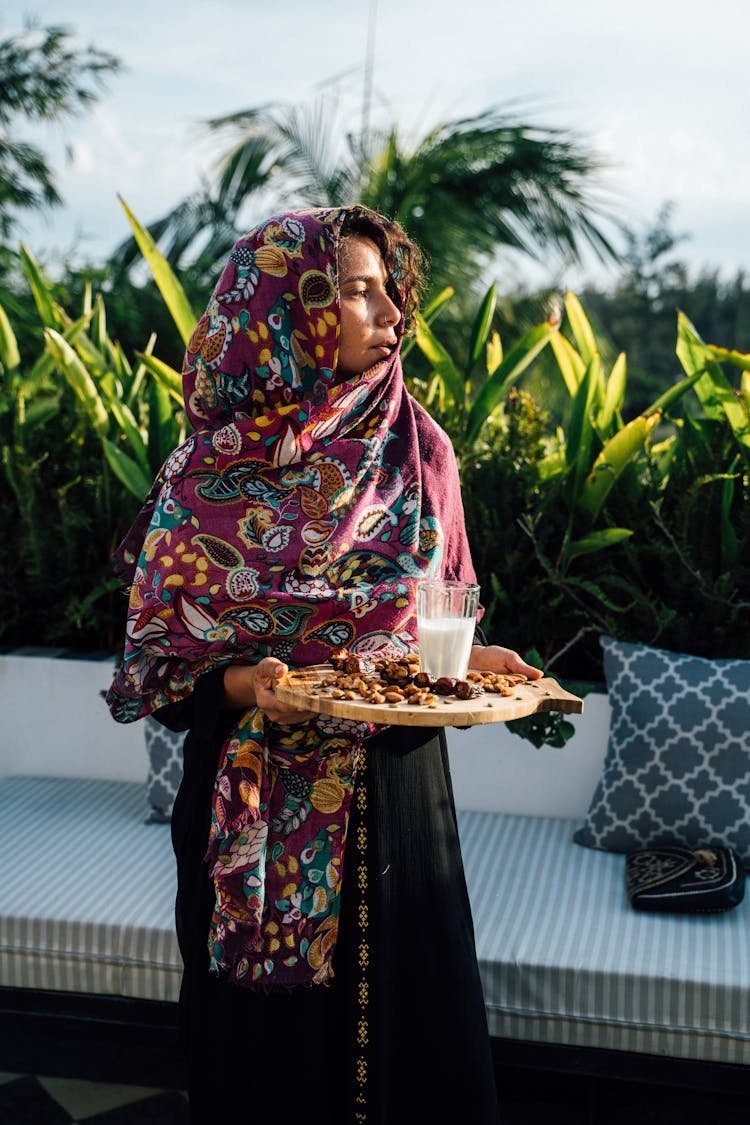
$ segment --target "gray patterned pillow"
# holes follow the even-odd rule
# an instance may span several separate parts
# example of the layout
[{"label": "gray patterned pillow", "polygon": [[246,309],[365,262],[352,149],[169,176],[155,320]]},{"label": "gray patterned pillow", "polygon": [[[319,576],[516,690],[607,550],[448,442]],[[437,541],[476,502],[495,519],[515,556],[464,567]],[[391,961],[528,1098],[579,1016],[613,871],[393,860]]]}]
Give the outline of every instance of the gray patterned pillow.
[{"label": "gray patterned pillow", "polygon": [[674,841],[689,847],[723,844],[734,849],[746,867],[750,868],[750,661],[735,659],[708,660],[602,637],[604,667],[612,713],[608,748],[603,771],[584,823],[573,835],[578,844],[620,853]]},{"label": "gray patterned pillow", "polygon": [[182,750],[186,732],[172,732],[148,715],[144,720],[144,730],[149,763],[147,779],[147,796],[150,807],[149,822],[165,823],[170,821],[174,800],[183,774],[183,763]]}]

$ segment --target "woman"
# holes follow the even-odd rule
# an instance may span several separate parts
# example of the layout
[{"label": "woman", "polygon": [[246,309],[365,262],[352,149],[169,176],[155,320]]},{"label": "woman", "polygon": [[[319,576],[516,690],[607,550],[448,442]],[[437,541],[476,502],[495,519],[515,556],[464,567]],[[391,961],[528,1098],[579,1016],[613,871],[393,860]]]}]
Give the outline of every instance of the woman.
[{"label": "woman", "polygon": [[[183,375],[186,409],[196,432],[168,459],[118,557],[131,586],[125,657],[107,697],[116,720],[129,721],[151,712],[172,729],[187,729],[184,776],[173,814],[173,839],[178,865],[177,929],[185,967],[182,994],[192,1120],[266,1120],[298,1114],[308,1123],[496,1122],[497,1104],[444,738],[438,729],[375,726],[298,711],[277,699],[273,687],[289,666],[324,662],[341,645],[364,655],[416,648],[414,587],[421,575],[473,580],[454,455],[447,437],[405,390],[399,355],[405,320],[415,309],[421,279],[419,253],[398,225],[362,207],[274,215],[238,242],[187,349]],[[473,667],[540,675],[507,649],[474,646]]]}]

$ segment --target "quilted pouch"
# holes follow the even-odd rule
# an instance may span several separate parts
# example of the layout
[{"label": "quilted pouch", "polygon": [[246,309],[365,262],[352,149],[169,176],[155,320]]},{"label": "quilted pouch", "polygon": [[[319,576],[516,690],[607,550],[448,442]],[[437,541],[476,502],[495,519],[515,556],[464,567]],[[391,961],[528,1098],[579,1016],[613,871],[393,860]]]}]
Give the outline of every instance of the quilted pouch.
[{"label": "quilted pouch", "polygon": [[734,852],[724,847],[710,847],[694,850],[677,845],[668,845],[633,851],[626,856],[625,875],[627,893],[631,904],[636,910],[677,913],[721,912],[736,906],[742,901],[744,893],[745,873]]}]

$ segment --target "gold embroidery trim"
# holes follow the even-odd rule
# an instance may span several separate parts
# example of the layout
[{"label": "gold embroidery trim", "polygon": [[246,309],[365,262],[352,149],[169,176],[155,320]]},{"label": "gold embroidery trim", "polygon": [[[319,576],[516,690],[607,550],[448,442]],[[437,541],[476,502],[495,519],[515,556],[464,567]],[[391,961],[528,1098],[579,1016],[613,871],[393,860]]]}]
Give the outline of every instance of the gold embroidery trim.
[{"label": "gold embroidery trim", "polygon": [[[355,1064],[355,1122],[364,1124],[367,1120],[367,1048],[369,1044],[369,1025],[368,1016],[369,994],[368,970],[370,962],[370,954],[368,938],[369,914],[367,899],[368,880],[367,861],[367,827],[361,822],[356,831],[356,880],[359,896],[357,911],[359,938],[357,950],[357,961],[360,972],[357,989],[358,1016],[356,1026],[356,1041],[358,1052]],[[367,793],[365,780],[366,762],[366,752],[363,746],[359,756],[356,795],[356,806],[361,818],[367,810]]]}]

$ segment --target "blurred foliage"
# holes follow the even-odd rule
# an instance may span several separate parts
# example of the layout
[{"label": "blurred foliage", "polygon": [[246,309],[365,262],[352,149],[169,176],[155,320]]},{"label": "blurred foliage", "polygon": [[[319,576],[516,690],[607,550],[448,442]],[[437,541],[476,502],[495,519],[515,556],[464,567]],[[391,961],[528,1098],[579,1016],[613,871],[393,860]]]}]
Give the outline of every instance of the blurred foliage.
[{"label": "blurred foliage", "polygon": [[568,387],[572,408],[564,419],[552,417],[526,389],[512,390],[498,418],[492,455],[465,468],[463,483],[467,524],[486,609],[485,630],[491,638],[522,651],[534,644],[544,666],[567,680],[603,680],[598,635],[603,634],[709,657],[750,655],[750,357],[704,344],[687,318],[679,315],[677,348],[684,377],[642,413],[626,423],[626,366],[622,357],[619,382],[622,396],[605,428],[599,403],[613,384],[617,363],[582,415],[576,415],[589,373],[597,367],[596,340],[579,304],[568,295],[568,308],[576,308],[578,338],[558,346],[556,357],[582,372],[586,353],[590,359],[577,385]]},{"label": "blurred foliage", "polygon": [[185,434],[180,374],[153,356],[154,335],[132,362],[108,332],[105,300],[86,284],[76,317],[68,313],[33,256],[22,246],[20,255],[37,316],[36,333],[26,332],[26,348],[39,344],[35,354],[23,356],[8,314],[0,304],[0,447],[4,487],[15,503],[0,508],[0,567],[10,578],[10,593],[0,625],[0,643],[70,645],[79,648],[114,650],[121,640],[123,606],[120,585],[111,572],[111,553],[132,521],[161,464]]}]

